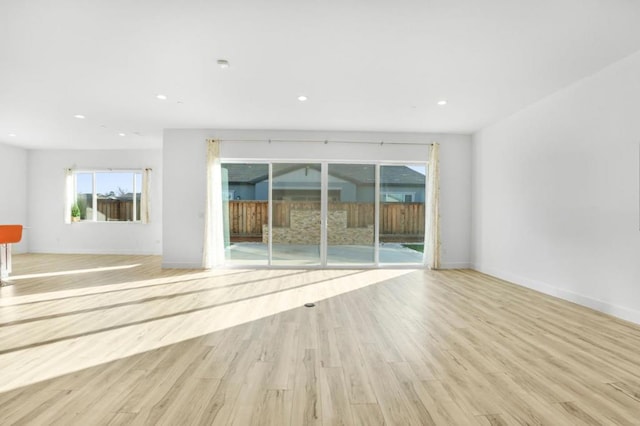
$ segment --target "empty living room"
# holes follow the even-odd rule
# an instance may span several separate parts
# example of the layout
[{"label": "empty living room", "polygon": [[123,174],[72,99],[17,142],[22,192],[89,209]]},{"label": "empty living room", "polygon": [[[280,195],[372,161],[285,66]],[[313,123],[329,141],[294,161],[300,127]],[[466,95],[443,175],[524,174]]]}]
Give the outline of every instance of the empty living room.
[{"label": "empty living room", "polygon": [[514,2],[505,0],[293,1],[30,1],[6,0],[0,7],[0,425],[447,425],[640,425],[640,2],[628,0],[570,0]]}]

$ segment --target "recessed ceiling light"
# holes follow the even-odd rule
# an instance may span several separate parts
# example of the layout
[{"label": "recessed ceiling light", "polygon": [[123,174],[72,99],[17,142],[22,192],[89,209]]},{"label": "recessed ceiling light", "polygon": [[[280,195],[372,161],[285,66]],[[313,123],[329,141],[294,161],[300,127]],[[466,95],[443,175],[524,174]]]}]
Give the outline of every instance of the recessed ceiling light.
[{"label": "recessed ceiling light", "polygon": [[158,94],[157,96],[156,94],[156,98],[160,100],[167,100],[167,96],[162,94]]},{"label": "recessed ceiling light", "polygon": [[299,95],[297,99],[302,102],[306,101],[308,99],[307,96],[303,95]]},{"label": "recessed ceiling light", "polygon": [[223,59],[219,59],[218,61],[217,59],[217,65],[218,63],[219,67],[225,69],[230,67],[230,65],[228,61]]},{"label": "recessed ceiling light", "polygon": [[122,137],[126,136],[126,134],[124,133],[118,133],[118,135]]},{"label": "recessed ceiling light", "polygon": [[9,137],[16,137],[17,135],[13,133],[8,134]]},{"label": "recessed ceiling light", "polygon": [[85,116],[81,114],[76,114],[78,115],[74,115],[74,118],[80,119],[84,119],[86,118]]},{"label": "recessed ceiling light", "polygon": [[443,100],[445,99],[438,101],[437,104],[441,106],[447,105],[448,101],[447,103],[447,100]]}]

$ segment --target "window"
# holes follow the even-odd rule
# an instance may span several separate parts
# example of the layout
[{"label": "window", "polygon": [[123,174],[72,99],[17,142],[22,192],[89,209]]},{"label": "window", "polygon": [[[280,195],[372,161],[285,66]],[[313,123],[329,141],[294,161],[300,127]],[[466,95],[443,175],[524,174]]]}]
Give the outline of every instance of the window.
[{"label": "window", "polygon": [[410,203],[414,201],[415,193],[401,192],[381,192],[381,202],[399,202]]},{"label": "window", "polygon": [[128,222],[137,222],[141,220],[142,190],[143,186],[142,182],[143,170],[137,171],[74,171],[74,199],[80,212],[80,221],[103,222],[107,221]]},{"label": "window", "polygon": [[222,159],[220,184],[213,176],[210,185],[220,185],[221,193],[214,196],[222,211],[216,213],[223,226],[217,237],[212,230],[210,242],[215,238],[224,243],[225,262],[230,265],[302,266],[395,265],[418,265],[424,263],[426,174],[428,164],[321,162],[317,163],[268,161],[258,162]]},{"label": "window", "polygon": [[234,200],[236,199],[235,190],[227,189],[229,190],[223,189],[223,200],[227,201],[230,200]]}]

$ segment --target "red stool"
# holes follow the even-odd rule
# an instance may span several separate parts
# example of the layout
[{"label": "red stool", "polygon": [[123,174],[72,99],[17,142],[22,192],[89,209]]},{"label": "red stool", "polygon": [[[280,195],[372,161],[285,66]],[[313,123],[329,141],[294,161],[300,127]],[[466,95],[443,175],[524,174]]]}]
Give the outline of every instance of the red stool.
[{"label": "red stool", "polygon": [[17,243],[21,241],[22,237],[23,225],[0,225],[0,286],[5,285],[5,281],[2,279],[6,279],[11,271],[11,244]]}]

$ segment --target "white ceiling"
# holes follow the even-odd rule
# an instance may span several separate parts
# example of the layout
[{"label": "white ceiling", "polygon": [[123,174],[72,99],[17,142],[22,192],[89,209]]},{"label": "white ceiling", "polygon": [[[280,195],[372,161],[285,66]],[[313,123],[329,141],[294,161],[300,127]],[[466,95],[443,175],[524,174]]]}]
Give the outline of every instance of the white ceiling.
[{"label": "white ceiling", "polygon": [[[470,133],[516,111],[640,49],[640,1],[630,0],[253,0],[133,0],[1,0],[0,5],[0,142],[32,148],[138,148],[161,147],[162,128],[217,128],[406,131]],[[222,57],[232,65],[224,71],[215,64]],[[450,102],[445,108],[435,104],[443,97]],[[296,99],[300,93],[310,97],[304,104]],[[169,96],[165,102],[155,98],[159,93]],[[74,114],[85,114],[86,120],[74,119]]]}]

